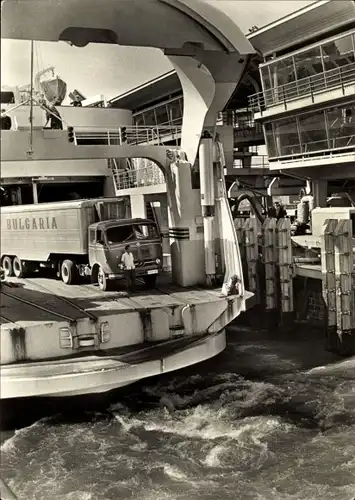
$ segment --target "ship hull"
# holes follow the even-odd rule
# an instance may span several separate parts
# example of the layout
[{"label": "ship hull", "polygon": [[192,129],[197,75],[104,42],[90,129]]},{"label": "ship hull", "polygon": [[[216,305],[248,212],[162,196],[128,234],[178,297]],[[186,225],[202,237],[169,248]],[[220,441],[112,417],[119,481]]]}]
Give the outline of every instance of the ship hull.
[{"label": "ship hull", "polygon": [[42,362],[27,363],[3,366],[1,370],[1,400],[7,400],[31,397],[67,397],[103,393],[129,385],[146,378],[172,372],[207,360],[221,353],[226,348],[226,334],[224,329],[219,332],[192,339],[187,343],[185,339],[178,340],[162,343],[158,346],[132,351],[129,355],[115,356],[108,355],[103,357],[96,356],[80,357],[71,359]]}]

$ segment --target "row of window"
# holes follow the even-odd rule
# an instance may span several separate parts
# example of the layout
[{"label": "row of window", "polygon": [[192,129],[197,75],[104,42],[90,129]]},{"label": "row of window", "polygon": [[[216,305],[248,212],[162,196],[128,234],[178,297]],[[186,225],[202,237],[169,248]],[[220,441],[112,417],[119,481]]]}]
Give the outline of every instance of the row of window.
[{"label": "row of window", "polygon": [[275,88],[309,77],[319,74],[351,64],[355,62],[355,35],[352,33],[332,41],[324,43],[310,49],[303,50],[292,56],[286,57],[264,65],[260,67],[262,81],[264,90]]},{"label": "row of window", "polygon": [[166,126],[181,125],[182,121],[183,111],[183,101],[182,96],[166,103],[161,104],[154,108],[137,113],[133,117],[135,125],[140,126]]},{"label": "row of window", "polygon": [[346,105],[294,116],[270,122],[265,124],[265,133],[269,157],[272,158],[312,153],[317,151],[336,150],[352,147],[355,147],[355,102]]}]

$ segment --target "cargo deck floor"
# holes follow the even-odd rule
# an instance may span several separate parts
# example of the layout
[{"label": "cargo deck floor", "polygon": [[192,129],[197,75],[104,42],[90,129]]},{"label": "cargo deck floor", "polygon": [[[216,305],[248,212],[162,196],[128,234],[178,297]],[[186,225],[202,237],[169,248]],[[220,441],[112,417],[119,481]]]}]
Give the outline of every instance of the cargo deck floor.
[{"label": "cargo deck floor", "polygon": [[166,307],[172,308],[190,304],[195,304],[225,300],[221,295],[221,288],[205,289],[201,287],[184,288],[171,284],[169,275],[162,275],[158,280],[156,289],[147,289],[139,282],[135,293],[128,294],[122,291],[103,292],[95,285],[90,284],[74,285],[69,286],[58,280],[39,277],[24,279],[11,278],[2,283],[1,292],[0,324],[13,323],[19,324],[23,327],[49,321],[73,321],[83,318],[93,317],[93,319],[107,315],[128,313],[133,311]]}]

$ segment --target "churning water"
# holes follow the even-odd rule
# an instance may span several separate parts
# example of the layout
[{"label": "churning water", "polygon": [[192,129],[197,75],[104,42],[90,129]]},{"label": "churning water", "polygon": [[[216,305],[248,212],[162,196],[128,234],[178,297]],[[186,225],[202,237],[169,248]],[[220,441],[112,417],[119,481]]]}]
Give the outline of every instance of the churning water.
[{"label": "churning water", "polygon": [[352,500],[355,496],[355,359],[342,360],[324,352],[321,340],[312,333],[300,332],[296,338],[269,336],[265,333],[245,329],[229,331],[229,344],[225,352],[213,360],[178,373],[139,383],[125,391],[116,393],[104,409],[89,412],[76,410],[75,415],[64,412],[38,420],[30,426],[16,431],[2,446],[2,475],[22,500],[115,500],[119,499],[164,500]]}]

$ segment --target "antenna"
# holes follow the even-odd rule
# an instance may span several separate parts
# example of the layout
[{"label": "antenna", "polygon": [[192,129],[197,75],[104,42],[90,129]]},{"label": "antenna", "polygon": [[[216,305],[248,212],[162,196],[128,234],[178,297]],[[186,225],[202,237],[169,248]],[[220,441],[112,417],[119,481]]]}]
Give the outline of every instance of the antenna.
[{"label": "antenna", "polygon": [[30,115],[29,119],[30,125],[29,148],[27,152],[28,156],[32,156],[33,152],[33,89],[34,91],[33,84],[34,60],[34,43],[32,39],[31,41],[31,54],[30,85]]}]

